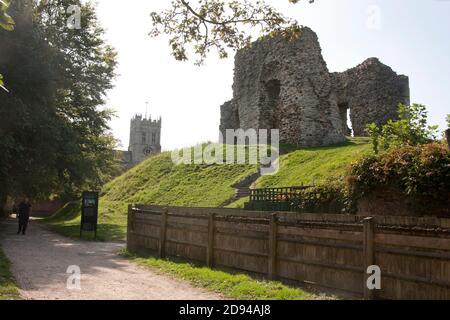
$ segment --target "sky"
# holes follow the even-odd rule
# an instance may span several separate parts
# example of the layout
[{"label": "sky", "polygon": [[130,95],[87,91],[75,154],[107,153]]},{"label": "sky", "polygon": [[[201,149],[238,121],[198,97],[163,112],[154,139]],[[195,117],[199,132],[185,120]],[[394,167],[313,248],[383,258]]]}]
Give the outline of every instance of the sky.
[{"label": "sky", "polygon": [[[147,35],[151,29],[150,13],[169,7],[170,0],[129,0],[125,3],[118,0],[97,0],[98,16],[102,25],[106,30],[105,39],[118,50],[118,76],[115,82],[115,88],[108,93],[107,107],[115,109],[117,116],[110,124],[114,136],[121,141],[121,149],[128,148],[130,120],[135,113],[146,114],[146,102],[150,103],[147,112],[154,118],[162,117],[162,149],[167,150],[194,145],[201,142],[217,141],[221,105],[232,98],[234,53],[230,51],[230,57],[222,60],[213,55],[200,67],[194,65],[194,61],[178,62],[171,56],[167,35],[152,39]],[[410,76],[411,102],[424,104],[428,107],[430,124],[436,124],[445,129],[445,115],[450,113],[450,0],[318,0],[312,5],[306,0],[299,4],[289,4],[288,0],[266,0],[273,6],[300,23],[313,29],[318,35],[325,59],[331,72],[344,71],[357,65],[370,57],[377,57],[395,71]]]}]

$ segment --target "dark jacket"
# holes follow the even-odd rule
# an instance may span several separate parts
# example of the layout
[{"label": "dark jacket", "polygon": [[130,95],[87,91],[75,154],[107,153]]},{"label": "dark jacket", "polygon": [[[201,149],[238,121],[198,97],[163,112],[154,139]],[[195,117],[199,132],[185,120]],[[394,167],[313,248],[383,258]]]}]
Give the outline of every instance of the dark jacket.
[{"label": "dark jacket", "polygon": [[19,219],[24,220],[28,220],[30,215],[31,208],[31,204],[27,202],[21,202],[18,207],[18,215]]}]

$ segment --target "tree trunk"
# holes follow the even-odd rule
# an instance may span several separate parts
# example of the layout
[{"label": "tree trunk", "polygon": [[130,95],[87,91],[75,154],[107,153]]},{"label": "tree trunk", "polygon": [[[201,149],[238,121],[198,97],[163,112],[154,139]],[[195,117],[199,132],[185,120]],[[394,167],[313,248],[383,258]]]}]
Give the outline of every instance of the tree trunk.
[{"label": "tree trunk", "polygon": [[2,190],[0,190],[0,217],[6,217],[7,215],[6,209],[7,199],[7,193]]},{"label": "tree trunk", "polygon": [[450,129],[447,129],[445,132],[446,138],[448,145],[450,151]]}]

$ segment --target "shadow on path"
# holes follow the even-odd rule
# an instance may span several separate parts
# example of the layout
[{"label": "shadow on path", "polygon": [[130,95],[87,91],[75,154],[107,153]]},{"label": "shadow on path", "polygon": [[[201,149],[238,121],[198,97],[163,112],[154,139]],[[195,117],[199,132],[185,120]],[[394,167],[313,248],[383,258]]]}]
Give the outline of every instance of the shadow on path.
[{"label": "shadow on path", "polygon": [[[121,243],[82,241],[66,238],[56,234],[42,227],[35,221],[30,221],[29,229],[26,236],[16,234],[17,228],[17,223],[14,219],[0,220],[0,243],[5,253],[12,263],[12,271],[21,290],[22,296],[26,299],[79,299],[83,300],[100,299],[178,300],[183,299],[219,299],[221,296],[193,287],[187,283],[151,272],[133,263],[118,255],[119,251],[124,248],[125,244]],[[81,289],[67,289],[67,282],[71,274],[66,273],[69,266],[78,266],[81,271]]]}]

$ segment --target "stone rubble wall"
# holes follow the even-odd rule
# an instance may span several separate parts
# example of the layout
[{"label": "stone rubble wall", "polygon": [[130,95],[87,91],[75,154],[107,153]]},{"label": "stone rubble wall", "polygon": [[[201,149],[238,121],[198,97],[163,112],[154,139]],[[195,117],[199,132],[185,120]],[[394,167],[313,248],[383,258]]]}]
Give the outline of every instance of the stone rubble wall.
[{"label": "stone rubble wall", "polygon": [[235,71],[233,89],[233,99],[225,103],[221,108],[221,121],[220,130],[224,134],[226,129],[280,129],[281,142],[303,147],[324,146],[345,141],[345,136],[350,134],[347,124],[347,109],[350,109],[351,118],[356,136],[365,135],[365,126],[372,122],[383,124],[389,119],[396,117],[398,102],[409,103],[409,86],[407,77],[398,75],[390,68],[373,58],[354,68],[342,73],[330,73],[323,58],[317,35],[311,29],[304,27],[298,41],[290,41],[280,37],[269,38],[253,43],[252,47],[238,51],[235,58]]},{"label": "stone rubble wall", "polygon": [[351,121],[355,136],[366,136],[365,130],[368,124],[373,123],[380,125],[386,124],[389,119],[396,119],[398,116],[398,109],[399,103],[410,105],[410,100],[409,79],[405,76],[396,74],[391,68],[383,64],[376,58],[369,58],[361,64],[356,67],[341,73],[334,73],[335,85],[338,95],[338,105],[346,105],[350,110]]}]

